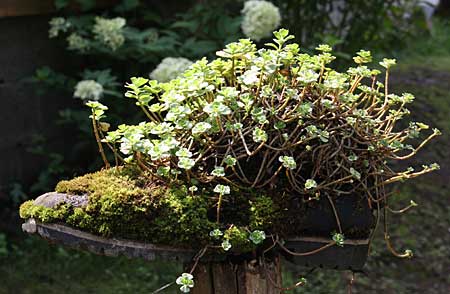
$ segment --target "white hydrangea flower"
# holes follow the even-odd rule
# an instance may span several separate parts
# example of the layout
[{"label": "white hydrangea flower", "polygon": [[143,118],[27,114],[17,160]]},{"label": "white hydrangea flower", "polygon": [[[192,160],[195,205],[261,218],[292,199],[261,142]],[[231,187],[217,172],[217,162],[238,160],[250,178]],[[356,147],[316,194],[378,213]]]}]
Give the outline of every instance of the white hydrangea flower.
[{"label": "white hydrangea flower", "polygon": [[70,28],[71,24],[65,18],[61,17],[54,17],[56,18],[52,18],[49,22],[50,28],[48,34],[49,32],[49,38],[54,38],[58,36],[60,32],[65,32]]},{"label": "white hydrangea flower", "polygon": [[93,80],[81,80],[83,81],[79,81],[75,87],[74,97],[81,98],[79,99],[86,100],[94,100],[96,101],[100,99],[103,93],[103,86],[97,82]]},{"label": "white hydrangea flower", "polygon": [[69,50],[74,50],[78,51],[83,52],[89,49],[90,46],[89,41],[76,33],[73,33],[67,37],[68,47]]},{"label": "white hydrangea flower", "polygon": [[126,21],[124,18],[118,17],[112,19],[108,19],[100,17],[96,17],[95,20],[96,22],[93,28],[93,32],[96,39],[103,43],[107,45],[114,51],[124,44],[125,38],[122,30],[126,23]]},{"label": "white hydrangea flower", "polygon": [[278,7],[268,1],[260,0],[251,0],[246,2],[245,2],[243,10],[241,11],[243,15],[243,19],[241,25],[242,30],[245,35],[249,38],[253,40],[259,41],[263,38],[271,36],[273,31],[280,26],[281,19],[281,15]]},{"label": "white hydrangea flower", "polygon": [[150,74],[150,78],[156,80],[160,82],[167,82],[177,77],[187,69],[193,62],[185,58],[179,57],[165,57],[161,62]]}]

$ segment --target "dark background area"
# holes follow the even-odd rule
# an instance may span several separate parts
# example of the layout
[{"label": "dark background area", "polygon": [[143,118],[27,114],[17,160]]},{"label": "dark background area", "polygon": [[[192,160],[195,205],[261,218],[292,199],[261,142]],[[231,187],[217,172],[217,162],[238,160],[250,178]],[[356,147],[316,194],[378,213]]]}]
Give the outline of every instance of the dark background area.
[{"label": "dark background area", "polygon": [[0,131],[2,135],[0,142],[0,198],[8,197],[11,182],[20,182],[24,185],[31,185],[36,179],[39,170],[45,166],[45,158],[31,154],[28,150],[32,146],[37,135],[45,133],[55,149],[63,149],[69,138],[64,138],[64,129],[55,124],[60,109],[71,104],[70,99],[64,99],[57,90],[44,96],[37,96],[34,87],[27,81],[34,73],[38,67],[49,65],[61,71],[69,71],[77,64],[77,60],[70,56],[54,41],[48,39],[48,24],[49,16],[29,16],[0,18],[0,42],[1,46],[0,63],[0,88],[1,116]]}]

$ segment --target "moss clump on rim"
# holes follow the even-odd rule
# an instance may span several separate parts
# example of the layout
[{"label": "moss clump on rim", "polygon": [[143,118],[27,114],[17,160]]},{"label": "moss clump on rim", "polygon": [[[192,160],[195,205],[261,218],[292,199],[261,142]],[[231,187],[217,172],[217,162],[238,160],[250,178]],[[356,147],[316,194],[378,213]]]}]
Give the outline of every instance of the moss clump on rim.
[{"label": "moss clump on rim", "polygon": [[209,231],[215,225],[207,219],[208,205],[202,197],[187,196],[187,189],[183,187],[146,187],[141,185],[142,179],[136,176],[133,170],[120,167],[101,171],[58,183],[56,192],[79,195],[88,193],[89,201],[86,207],[74,208],[66,204],[53,208],[48,208],[33,204],[32,200],[23,203],[20,209],[21,218],[35,218],[43,222],[65,222],[74,227],[107,237],[111,236],[151,242],[179,245],[186,245],[197,242],[202,245],[208,240],[199,231],[207,235]]},{"label": "moss clump on rim", "polygon": [[[217,227],[210,207],[215,204],[199,192],[194,194],[184,185],[173,185],[169,187],[148,185],[148,179],[141,178],[132,167],[118,167],[89,174],[66,181],[59,182],[56,187],[56,192],[74,195],[89,195],[89,201],[87,207],[75,207],[65,204],[52,208],[36,205],[31,200],[21,204],[20,215],[24,219],[35,218],[43,222],[64,222],[76,228],[107,237],[111,236],[144,241],[161,244],[168,244],[180,246],[198,246],[207,244],[210,240],[208,233]],[[244,223],[251,219],[250,228],[269,230],[275,220],[273,203],[269,197],[252,195],[240,216],[233,209],[234,215],[230,214],[230,223],[238,218]],[[233,250],[244,251],[252,249],[251,243],[241,238],[245,233],[243,228],[236,235],[236,229],[226,230],[227,237],[233,245]],[[226,204],[225,210],[232,205]],[[235,190],[236,195],[240,194]]]},{"label": "moss clump on rim", "polygon": [[56,192],[71,194],[89,194],[89,201],[87,206],[81,209],[77,207],[67,219],[67,223],[86,230],[106,236],[115,236],[120,237],[129,236],[133,238],[146,238],[144,231],[141,227],[145,226],[147,215],[150,214],[158,198],[162,192],[161,189],[153,189],[137,186],[137,176],[132,176],[133,169],[121,168],[114,168],[75,178],[69,181],[61,181],[56,187]]},{"label": "moss clump on rim", "polygon": [[70,206],[63,204],[58,206],[54,208],[50,208],[34,204],[32,199],[21,204],[19,212],[21,218],[26,219],[31,218],[35,218],[43,222],[50,222],[63,221],[69,216],[70,212]]}]

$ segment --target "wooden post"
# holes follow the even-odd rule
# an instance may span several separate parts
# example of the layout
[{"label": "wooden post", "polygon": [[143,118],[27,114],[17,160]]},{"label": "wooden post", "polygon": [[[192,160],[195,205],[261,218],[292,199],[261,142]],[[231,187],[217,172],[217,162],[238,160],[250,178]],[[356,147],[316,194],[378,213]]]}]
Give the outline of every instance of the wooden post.
[{"label": "wooden post", "polygon": [[271,262],[266,262],[265,266],[255,261],[244,261],[238,264],[234,264],[230,262],[216,262],[204,264],[200,263],[195,270],[194,275],[195,287],[191,290],[191,294],[280,294],[279,286],[281,283],[280,258],[276,258]]}]

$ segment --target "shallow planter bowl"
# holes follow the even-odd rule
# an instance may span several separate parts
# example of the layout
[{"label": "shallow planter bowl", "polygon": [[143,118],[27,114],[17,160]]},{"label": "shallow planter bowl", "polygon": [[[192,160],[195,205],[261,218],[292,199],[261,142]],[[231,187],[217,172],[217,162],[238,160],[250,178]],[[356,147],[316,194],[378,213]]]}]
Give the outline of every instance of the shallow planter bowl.
[{"label": "shallow planter bowl", "polygon": [[[64,223],[44,223],[32,218],[27,220],[22,226],[23,231],[30,234],[35,234],[53,243],[106,256],[125,256],[131,258],[138,258],[150,261],[159,260],[190,263],[199,250],[192,248],[182,248],[117,238],[107,238],[99,236],[71,227]],[[343,246],[333,245],[310,255],[302,256],[294,256],[287,253],[279,247],[278,252],[289,261],[295,264],[310,267],[320,267],[341,270],[361,270],[367,258],[368,248],[368,239],[346,239]],[[318,249],[332,242],[329,231],[336,227],[334,214],[314,211],[307,215],[307,219],[314,231],[325,232],[328,237],[320,236],[316,237],[308,236],[294,237],[285,239],[284,247],[293,252],[302,253]],[[42,195],[34,200],[34,204],[52,208],[67,202],[75,207],[82,207],[88,204],[88,195],[76,196],[53,192]],[[349,204],[345,201],[337,201],[336,209],[343,219],[344,228],[350,227],[366,228],[372,224],[370,220],[372,216],[370,209],[365,208],[359,212],[359,218],[353,218]],[[218,254],[210,253],[201,258],[205,262],[223,261],[227,259],[226,254]],[[228,256],[234,260],[244,260],[254,258],[252,254],[245,254],[241,256]],[[270,240],[266,240],[265,246],[270,247],[272,245]]]}]

